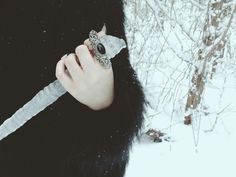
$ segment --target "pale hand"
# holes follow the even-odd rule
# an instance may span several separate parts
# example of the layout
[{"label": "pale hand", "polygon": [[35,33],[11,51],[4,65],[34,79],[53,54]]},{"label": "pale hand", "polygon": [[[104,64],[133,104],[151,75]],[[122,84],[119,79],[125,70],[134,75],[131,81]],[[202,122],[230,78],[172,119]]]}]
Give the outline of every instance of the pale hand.
[{"label": "pale hand", "polygon": [[[57,64],[56,69],[56,76],[64,88],[76,99],[83,104],[87,105],[89,107],[94,110],[100,110],[105,108],[111,105],[113,101],[114,97],[114,80],[112,67],[108,69],[103,67],[92,54],[92,48],[90,43],[88,39],[84,41],[84,45],[80,45],[76,48],[75,53],[63,56]],[[98,33],[98,37],[99,36],[105,35],[106,31],[105,25],[102,30]]]}]

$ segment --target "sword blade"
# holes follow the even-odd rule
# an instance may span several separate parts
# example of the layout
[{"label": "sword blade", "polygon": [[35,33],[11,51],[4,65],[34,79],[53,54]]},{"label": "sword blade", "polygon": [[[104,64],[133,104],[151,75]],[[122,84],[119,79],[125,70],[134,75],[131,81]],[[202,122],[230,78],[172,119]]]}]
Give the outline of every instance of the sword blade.
[{"label": "sword blade", "polygon": [[21,108],[16,111],[12,116],[5,121],[3,123],[0,127],[0,141],[15,131],[22,126],[33,117],[50,105],[54,102],[61,96],[66,93],[66,91],[63,86],[62,86],[58,80],[55,80],[55,81],[51,83],[43,89],[37,93],[34,97]]}]

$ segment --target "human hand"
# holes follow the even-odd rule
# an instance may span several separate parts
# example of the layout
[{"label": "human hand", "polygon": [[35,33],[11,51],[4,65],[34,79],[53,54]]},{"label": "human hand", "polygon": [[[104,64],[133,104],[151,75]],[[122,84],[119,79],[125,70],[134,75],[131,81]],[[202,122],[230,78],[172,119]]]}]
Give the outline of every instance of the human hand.
[{"label": "human hand", "polygon": [[[114,97],[114,80],[112,67],[106,68],[100,64],[92,53],[92,48],[90,43],[88,39],[84,40],[84,45],[80,45],[76,48],[75,53],[63,56],[57,64],[56,69],[56,76],[64,88],[76,99],[80,102],[86,105],[94,110],[100,110],[105,108],[111,105]],[[103,36],[106,32],[105,25],[102,30],[98,34],[98,36]]]}]

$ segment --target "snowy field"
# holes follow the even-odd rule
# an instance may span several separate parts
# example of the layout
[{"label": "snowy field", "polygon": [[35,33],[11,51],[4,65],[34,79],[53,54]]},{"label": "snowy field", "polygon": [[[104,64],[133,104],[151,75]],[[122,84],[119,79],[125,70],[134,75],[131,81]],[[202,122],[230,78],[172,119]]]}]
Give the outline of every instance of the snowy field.
[{"label": "snowy field", "polygon": [[197,112],[194,116],[192,125],[184,125],[185,108],[188,90],[191,83],[191,79],[193,72],[192,64],[197,50],[198,42],[201,38],[203,25],[206,14],[207,1],[161,1],[153,0],[139,1],[131,0],[126,2],[126,25],[128,41],[130,50],[131,60],[144,87],[147,97],[151,104],[147,111],[145,124],[143,132],[146,132],[150,127],[165,133],[164,139],[168,137],[169,140],[158,143],[143,138],[139,141],[135,141],[133,148],[130,153],[130,160],[125,177],[172,177],[176,176],[187,177],[206,177],[210,176],[217,177],[236,177],[236,151],[236,51],[236,16],[228,33],[228,41],[223,58],[218,66],[213,78],[206,83],[201,103]]},{"label": "snowy field", "polygon": [[[199,131],[199,140],[197,146],[195,145],[192,127],[181,124],[173,125],[171,129],[167,129],[162,125],[166,125],[171,121],[169,117],[160,114],[160,120],[152,121],[152,127],[165,129],[167,134],[171,135],[171,142],[164,141],[160,143],[146,142],[136,142],[130,154],[130,162],[127,168],[126,177],[172,177],[176,176],[187,177],[206,177],[210,176],[219,177],[236,177],[236,170],[235,166],[236,162],[236,117],[235,113],[225,113],[218,122],[217,126],[213,132],[204,132],[209,129],[211,122],[207,119],[201,120],[201,127]],[[235,91],[228,95],[236,98],[236,92]]]}]

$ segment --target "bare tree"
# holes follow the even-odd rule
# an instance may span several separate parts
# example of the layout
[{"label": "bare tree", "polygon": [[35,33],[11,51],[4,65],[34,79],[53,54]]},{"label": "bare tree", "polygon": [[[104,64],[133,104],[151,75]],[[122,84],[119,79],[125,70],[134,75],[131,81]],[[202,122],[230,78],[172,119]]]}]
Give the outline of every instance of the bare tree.
[{"label": "bare tree", "polygon": [[218,85],[216,89],[221,91],[219,98],[215,98],[219,105],[217,110],[211,110],[209,105],[205,100],[207,89],[216,75],[221,75],[224,79],[228,74],[236,76],[236,40],[236,35],[235,4],[235,0],[154,0],[125,0],[126,22],[126,31],[130,52],[131,63],[136,70],[138,76],[142,82],[148,98],[151,104],[146,116],[146,129],[153,128],[152,123],[156,119],[168,118],[169,122],[165,124],[163,128],[171,134],[171,127],[183,122],[183,116],[186,123],[191,123],[193,130],[199,130],[201,116],[209,116],[213,121],[213,128],[223,113],[231,109],[228,105],[220,104],[226,92],[223,85]]},{"label": "bare tree", "polygon": [[227,42],[227,37],[228,31],[232,23],[232,20],[236,11],[236,5],[232,6],[232,2],[227,2],[223,0],[211,0],[208,5],[205,23],[203,31],[202,39],[199,44],[199,49],[196,56],[196,64],[192,78],[192,84],[188,92],[186,107],[185,109],[187,113],[185,117],[185,124],[191,124],[192,120],[192,116],[197,109],[201,101],[205,87],[206,82],[214,76],[212,75],[216,72],[216,68],[219,62],[219,61],[223,59],[224,55],[225,46]]}]

